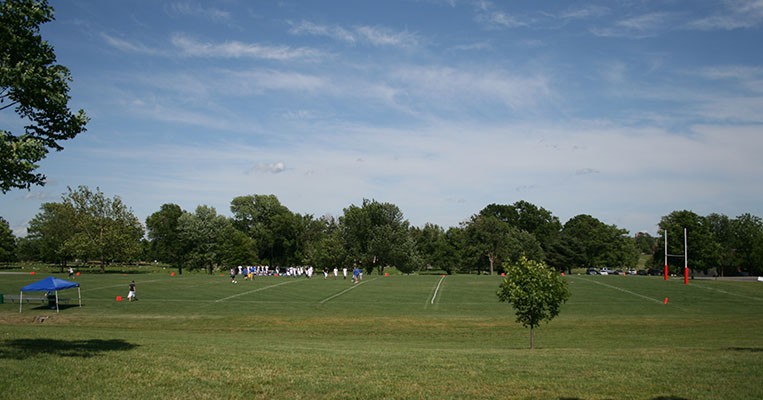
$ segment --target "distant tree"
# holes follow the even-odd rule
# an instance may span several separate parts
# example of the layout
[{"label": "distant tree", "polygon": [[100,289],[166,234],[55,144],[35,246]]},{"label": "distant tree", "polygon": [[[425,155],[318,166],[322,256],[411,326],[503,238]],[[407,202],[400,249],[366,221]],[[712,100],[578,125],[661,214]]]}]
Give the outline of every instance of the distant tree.
[{"label": "distant tree", "polygon": [[287,207],[283,206],[275,195],[248,195],[234,198],[230,206],[233,217],[234,226],[251,237],[257,245],[258,251],[258,258],[272,266],[287,263],[295,257],[298,228],[298,219]]},{"label": "distant tree", "polygon": [[581,214],[570,219],[563,227],[560,240],[568,258],[566,262],[577,267],[598,267],[621,268],[632,267],[638,264],[638,251],[632,239],[628,236],[628,232],[613,225],[608,225],[589,215]]},{"label": "distant tree", "polygon": [[141,240],[144,234],[144,228],[140,222],[117,195],[112,199],[108,198],[98,189],[94,192],[85,186],[79,186],[76,191],[69,188],[68,194],[63,197],[64,204],[73,210],[74,235],[66,241],[66,247],[74,253],[84,259],[95,259],[101,262],[101,271],[105,271],[106,262],[117,261],[130,261],[136,259],[142,252]]},{"label": "distant tree", "polygon": [[307,264],[317,266],[321,268],[325,266],[330,269],[336,268],[340,269],[348,266],[351,264],[341,236],[341,233],[337,228],[329,231],[317,240],[311,241],[307,244],[305,260]]},{"label": "distant tree", "polygon": [[59,264],[62,272],[67,265],[67,261],[74,259],[74,251],[70,242],[76,233],[77,225],[74,209],[69,203],[42,203],[39,212],[30,222],[24,242],[25,258],[48,262],[53,262]]},{"label": "distant tree", "polygon": [[257,261],[257,253],[255,240],[234,227],[232,223],[228,223],[221,233],[220,260],[223,265],[238,266],[254,265]]},{"label": "distant tree", "polygon": [[0,217],[0,262],[8,262],[16,260],[16,242],[17,240],[11,229],[9,223],[4,218]]},{"label": "distant tree", "polygon": [[370,273],[377,267],[382,274],[385,266],[394,266],[400,270],[410,272],[417,268],[420,260],[415,252],[415,246],[409,233],[409,222],[404,219],[402,212],[396,205],[389,203],[383,203],[372,200],[364,199],[361,207],[352,205],[344,209],[343,215],[340,219],[340,225],[345,248],[349,256],[360,263],[365,270]]},{"label": "distant tree", "polygon": [[[50,148],[59,151],[63,149],[59,142],[73,138],[84,131],[88,119],[83,110],[73,113],[68,109],[70,73],[66,67],[56,64],[56,57],[52,46],[40,37],[39,26],[53,20],[53,8],[44,0],[5,0],[0,3],[0,112],[12,108],[19,119],[19,125],[25,124],[23,134],[14,134],[8,130],[0,130],[0,191],[5,193],[14,188],[28,189],[33,185],[45,185],[45,175],[36,172],[38,162],[45,158]],[[11,121],[10,117],[1,120]]]},{"label": "distant tree", "polygon": [[634,242],[637,248],[641,254],[649,255],[653,254],[656,248],[657,244],[657,239],[646,232],[638,232],[634,237]]},{"label": "distant tree", "polygon": [[231,221],[224,216],[217,214],[215,208],[203,205],[197,207],[194,213],[184,212],[178,219],[178,230],[180,239],[183,243],[184,255],[184,264],[190,268],[203,268],[210,274],[214,273],[214,270],[222,265],[224,257],[224,242],[226,238],[226,233],[230,233]]},{"label": "distant tree", "polygon": [[524,256],[536,260],[543,260],[543,252],[539,243],[532,234],[514,227],[492,215],[475,215],[465,226],[468,245],[472,248],[471,252],[479,254],[487,258],[489,265],[489,274],[494,274],[496,267],[501,265],[501,261],[515,261]]},{"label": "distant tree", "polygon": [[161,206],[160,210],[150,215],[146,220],[146,225],[149,242],[149,253],[153,259],[172,264],[178,268],[179,275],[183,272],[183,243],[180,239],[179,224],[179,218],[183,214],[183,210],[178,205],[169,203]]},{"label": "distant tree", "polygon": [[[718,244],[718,269],[717,273],[722,276],[734,272],[737,268],[738,264],[735,235],[734,231],[735,229],[734,221],[724,214],[713,213],[705,217],[706,224],[710,231],[714,241]],[[664,252],[664,247],[660,250]]]},{"label": "distant tree", "polygon": [[754,275],[758,275],[763,273],[763,220],[759,217],[747,213],[739,216],[732,221],[731,225],[734,260],[736,265],[740,271],[744,270],[748,273]]},{"label": "distant tree", "polygon": [[520,200],[511,205],[505,205],[491,204],[485,207],[479,214],[487,216],[492,215],[505,222],[516,229],[532,234],[539,243],[547,257],[550,250],[558,239],[562,226],[558,218],[549,211],[524,200]]},{"label": "distant tree", "polygon": [[529,260],[523,257],[516,262],[506,266],[506,276],[499,288],[497,295],[500,301],[507,302],[513,306],[517,319],[523,326],[530,329],[530,348],[534,350],[534,329],[539,326],[542,321],[548,322],[559,314],[561,305],[569,299],[570,295],[566,282],[557,271],[547,266],[542,262]]},{"label": "distant tree", "polygon": [[452,264],[453,253],[446,238],[446,233],[444,229],[435,224],[428,223],[422,228],[412,227],[410,232],[416,247],[416,252],[418,253],[425,268],[432,269],[450,271],[452,270],[451,264]]}]

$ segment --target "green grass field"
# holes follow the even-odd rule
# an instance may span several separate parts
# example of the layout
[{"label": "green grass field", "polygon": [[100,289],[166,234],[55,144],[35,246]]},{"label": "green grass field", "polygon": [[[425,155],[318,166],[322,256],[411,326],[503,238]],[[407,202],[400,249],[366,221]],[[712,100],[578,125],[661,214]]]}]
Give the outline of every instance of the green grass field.
[{"label": "green grass field", "polygon": [[[501,278],[486,276],[367,276],[358,286],[342,279],[267,277],[231,284],[227,276],[150,274],[84,274],[79,277],[84,307],[66,307],[60,313],[28,304],[20,314],[18,304],[0,304],[0,399],[78,398],[259,399],[763,399],[763,283],[699,280],[683,286],[683,281],[639,276],[567,276],[572,295],[559,317],[536,330],[536,350],[529,350],[529,331],[517,323],[509,305],[498,302],[495,293]],[[48,275],[0,275],[0,293],[18,294],[19,288]],[[116,302],[116,295],[126,297],[128,282],[133,279],[137,282],[139,302]],[[76,297],[76,289],[59,292],[61,297]],[[49,316],[44,322],[34,322],[37,316]]]}]

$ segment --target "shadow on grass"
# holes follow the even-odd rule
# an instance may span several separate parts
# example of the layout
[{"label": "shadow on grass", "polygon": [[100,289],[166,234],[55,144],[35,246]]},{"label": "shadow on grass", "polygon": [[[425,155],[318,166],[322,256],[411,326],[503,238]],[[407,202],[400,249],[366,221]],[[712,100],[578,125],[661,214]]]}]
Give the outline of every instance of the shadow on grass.
[{"label": "shadow on grass", "polygon": [[[32,310],[48,310],[54,312],[55,312],[56,308],[55,306],[51,307],[47,304],[41,304],[43,305],[33,306],[25,306],[24,309],[30,308],[28,309]],[[80,307],[78,303],[74,302],[76,303],[60,304],[58,306],[59,311],[62,311],[71,308],[75,308]]]},{"label": "shadow on grass", "polygon": [[[675,396],[659,396],[652,399],[650,400],[689,400],[689,399],[681,397]],[[583,399],[576,397],[560,397],[559,400],[583,400]]]},{"label": "shadow on grass", "polygon": [[688,399],[683,397],[675,396],[659,396],[652,399],[653,400],[690,400]]},{"label": "shadow on grass", "polygon": [[0,359],[14,359],[21,360],[33,357],[39,355],[53,355],[61,357],[67,357],[90,358],[109,351],[127,351],[139,347],[120,339],[106,340],[93,339],[89,340],[69,340],[47,339],[18,339],[1,342],[0,351]]},{"label": "shadow on grass", "polygon": [[763,352],[763,347],[730,347],[726,350],[741,352],[749,352],[754,353]]}]

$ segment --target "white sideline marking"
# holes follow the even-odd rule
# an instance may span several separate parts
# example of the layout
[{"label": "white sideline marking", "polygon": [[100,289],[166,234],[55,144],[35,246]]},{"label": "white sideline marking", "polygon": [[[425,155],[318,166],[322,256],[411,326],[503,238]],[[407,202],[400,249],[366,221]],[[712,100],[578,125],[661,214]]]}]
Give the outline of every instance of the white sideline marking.
[{"label": "white sideline marking", "polygon": [[[324,304],[324,303],[333,299],[348,292],[353,289],[369,281],[361,281],[361,282],[352,286],[351,287],[320,301],[319,304]],[[371,282],[379,278],[375,278],[370,280]]]},{"label": "white sideline marking", "polygon": [[291,280],[289,281],[280,283],[260,288],[245,292],[226,297],[226,298],[221,299],[214,301],[216,302],[220,302],[231,299],[237,297],[265,290],[271,288],[287,284],[294,283],[302,281],[303,280]]},{"label": "white sideline marking", "polygon": [[[94,291],[113,288],[121,287],[125,287],[128,285],[125,283],[119,283],[121,284],[117,284],[106,286],[104,286],[93,288],[82,289],[81,292],[85,292]],[[141,281],[140,280],[140,284],[158,282],[164,280],[162,279],[153,279],[155,280]]]},{"label": "white sideline marking", "polygon": [[689,286],[691,286],[714,291],[729,295],[747,299],[759,301],[763,301],[763,299],[756,297],[749,296],[737,294],[714,288],[703,286],[702,284],[698,285],[697,284],[693,284]]},{"label": "white sideline marking", "polygon": [[438,283],[436,287],[433,295],[430,304],[434,304],[435,300],[441,284],[442,282],[445,278],[445,276],[442,276]]},{"label": "white sideline marking", "polygon": [[663,304],[663,301],[645,296],[631,291],[614,286],[603,283],[597,281],[584,278],[580,277],[578,277],[578,278],[586,281],[621,291],[647,300],[653,301],[659,304]]}]

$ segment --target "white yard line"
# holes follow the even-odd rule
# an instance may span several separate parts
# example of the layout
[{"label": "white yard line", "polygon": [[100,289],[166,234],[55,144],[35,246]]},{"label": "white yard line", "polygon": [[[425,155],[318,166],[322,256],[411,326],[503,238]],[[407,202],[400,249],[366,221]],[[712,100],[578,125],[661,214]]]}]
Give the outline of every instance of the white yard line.
[{"label": "white yard line", "polygon": [[373,281],[379,278],[375,278],[369,281],[361,281],[360,283],[356,284],[355,284],[349,288],[344,290],[329,297],[319,302],[319,304],[323,304],[350,291],[359,286],[367,282]]},{"label": "white yard line", "polygon": [[216,300],[214,301],[216,302],[220,302],[234,298],[261,291],[271,288],[292,283],[300,282],[304,280],[291,280],[289,281],[283,282],[276,284],[260,288],[245,292],[236,294],[228,297]]},{"label": "white yard line", "polygon": [[[93,288],[82,289],[81,292],[86,292],[107,289],[115,288],[120,287],[118,288],[125,287],[125,288],[129,285],[126,283],[121,283],[114,285],[104,286]],[[156,282],[163,281],[163,279],[154,279],[156,280],[140,281],[135,284],[139,284],[150,283]],[[133,280],[135,279],[131,279],[129,280]]]},{"label": "white yard line", "polygon": [[761,298],[743,295],[737,294],[714,288],[704,286],[700,284],[692,283],[694,284],[688,286],[691,286],[696,287],[708,290],[714,291],[732,296],[759,301],[763,301],[763,299]]},{"label": "white yard line", "polygon": [[440,280],[439,280],[432,297],[430,304],[434,304],[436,298],[440,287],[442,282],[445,278],[445,276],[442,276]]},{"label": "white yard line", "polygon": [[642,295],[628,290],[607,284],[592,280],[580,277],[576,277],[582,280],[600,285],[620,291],[639,297],[647,300],[655,302],[659,304],[663,304],[663,301]]}]

